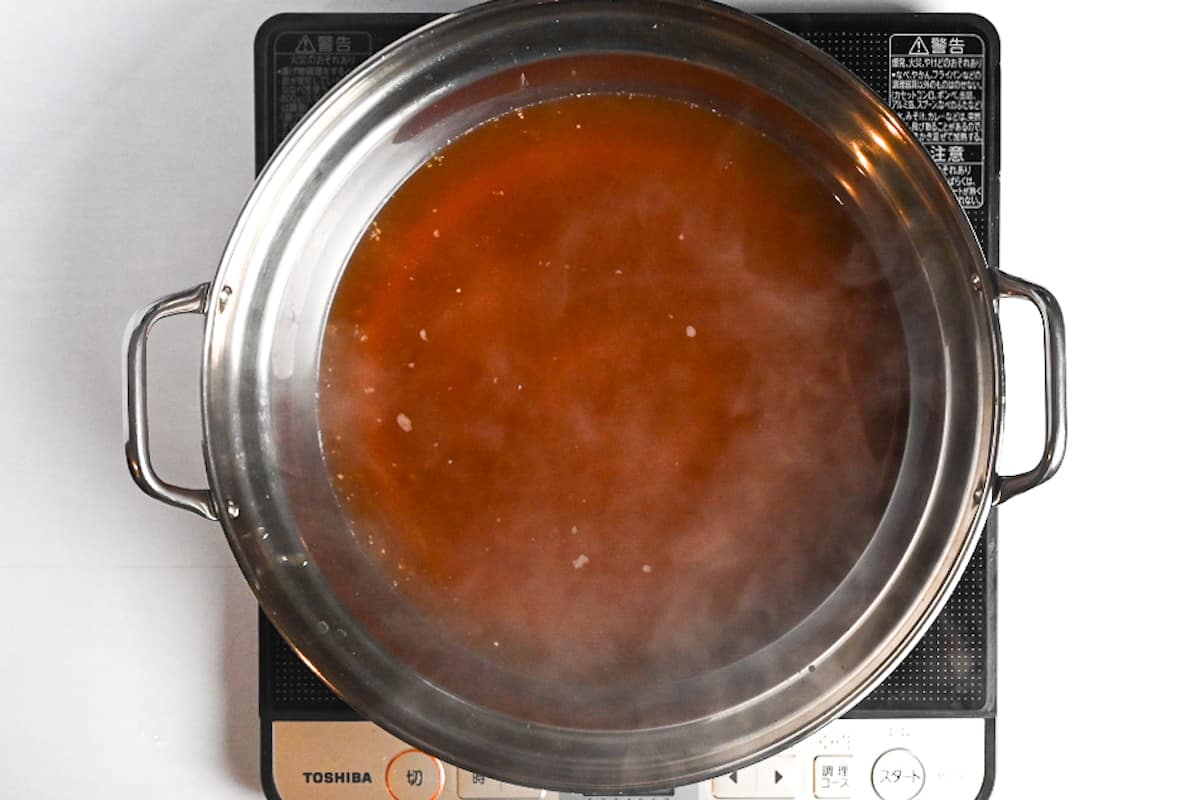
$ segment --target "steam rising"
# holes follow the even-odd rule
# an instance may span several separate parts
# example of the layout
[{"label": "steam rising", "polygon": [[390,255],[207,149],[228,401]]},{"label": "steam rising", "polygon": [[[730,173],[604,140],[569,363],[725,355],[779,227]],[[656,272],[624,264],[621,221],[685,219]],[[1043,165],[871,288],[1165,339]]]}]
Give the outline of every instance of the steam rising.
[{"label": "steam rising", "polygon": [[397,590],[397,604],[433,618],[460,642],[507,671],[582,685],[660,681],[731,663],[785,634],[821,602],[849,570],[873,534],[896,477],[907,422],[909,389],[904,336],[883,268],[846,204],[779,146],[728,118],[674,101],[597,95],[547,103],[495,121],[445,148],[438,163],[412,177],[385,207],[356,252],[333,307],[322,368],[330,386],[320,397],[326,454],[349,523]]}]

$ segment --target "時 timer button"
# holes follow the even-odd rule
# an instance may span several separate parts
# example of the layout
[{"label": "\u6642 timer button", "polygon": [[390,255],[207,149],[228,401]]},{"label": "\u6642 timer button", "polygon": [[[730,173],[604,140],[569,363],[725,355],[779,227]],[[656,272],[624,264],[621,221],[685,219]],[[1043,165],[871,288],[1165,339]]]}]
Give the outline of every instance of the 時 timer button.
[{"label": "\u6642 timer button", "polygon": [[871,775],[872,786],[881,800],[911,800],[919,794],[925,784],[925,771],[922,764],[912,752],[903,748],[897,748],[885,752],[875,762]]},{"label": "\u6642 timer button", "polygon": [[400,753],[389,762],[386,772],[386,785],[394,800],[437,800],[442,792],[445,781],[444,767],[439,760],[419,750],[409,749]]},{"label": "\u6642 timer button", "polygon": [[536,800],[544,795],[544,791],[540,789],[520,786],[501,782],[496,779],[458,768],[457,775],[458,796],[463,800]]},{"label": "\u6642 timer button", "polygon": [[461,800],[498,800],[504,796],[503,785],[500,781],[480,774],[461,769],[457,770],[457,784],[458,794]]}]

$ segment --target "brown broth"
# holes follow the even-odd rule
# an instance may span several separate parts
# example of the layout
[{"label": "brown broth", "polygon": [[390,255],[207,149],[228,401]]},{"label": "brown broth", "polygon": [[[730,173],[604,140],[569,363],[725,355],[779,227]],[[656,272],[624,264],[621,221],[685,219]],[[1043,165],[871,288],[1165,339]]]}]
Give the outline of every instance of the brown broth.
[{"label": "brown broth", "polygon": [[554,101],[500,117],[457,139],[399,187],[363,236],[338,287],[324,339],[320,404],[324,452],[347,520],[404,600],[484,656],[516,669],[589,680],[636,671],[673,675],[737,659],[788,631],[843,578],[875,530],[898,471],[908,418],[908,379],[903,331],[884,272],[850,212],[812,169],[764,135],[724,115],[669,99],[600,94]]}]

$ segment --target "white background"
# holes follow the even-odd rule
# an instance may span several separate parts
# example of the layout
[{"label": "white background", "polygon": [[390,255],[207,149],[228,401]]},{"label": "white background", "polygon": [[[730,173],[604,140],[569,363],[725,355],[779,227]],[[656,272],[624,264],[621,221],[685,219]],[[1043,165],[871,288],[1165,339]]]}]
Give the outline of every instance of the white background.
[{"label": "white background", "polygon": [[[277,10],[390,8],[382,3],[39,2],[5,3],[0,50],[0,520],[0,796],[8,798],[258,798],[254,605],[215,526],[142,497],[129,480],[122,460],[121,337],[133,310],[159,295],[209,278],[253,175],[252,38],[259,23]],[[1003,508],[1000,537],[999,775],[995,798],[1180,797],[1195,785],[1197,555],[1195,382],[1197,327],[1196,187],[1194,13],[1189,5],[1138,3],[1115,15],[1091,3],[962,0],[912,3],[910,10],[977,11],[993,20],[1003,40],[1003,268],[1055,290],[1066,311],[1069,335],[1072,443],[1060,477]],[[196,389],[199,320],[164,324],[151,356],[155,453],[167,476],[196,484],[201,477]],[[1033,312],[1005,310],[1013,398],[1003,464],[1016,469],[1032,462],[1040,425],[1040,345]]]}]

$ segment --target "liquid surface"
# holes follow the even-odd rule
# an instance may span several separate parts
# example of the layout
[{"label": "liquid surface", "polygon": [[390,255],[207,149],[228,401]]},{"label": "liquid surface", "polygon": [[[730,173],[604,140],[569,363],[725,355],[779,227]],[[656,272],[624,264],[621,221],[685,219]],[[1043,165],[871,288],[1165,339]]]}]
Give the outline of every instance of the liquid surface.
[{"label": "liquid surface", "polygon": [[843,202],[798,159],[747,126],[709,110],[651,97],[589,96],[555,101],[500,117],[456,140],[400,187],[365,233],[338,288],[327,328],[322,359],[321,426],[328,467],[349,523],[408,605],[436,620],[469,647],[511,669],[601,683],[634,673],[671,677],[743,657],[792,628],[845,576],[876,527],[895,480],[906,430],[908,387],[903,332],[884,274]]}]

